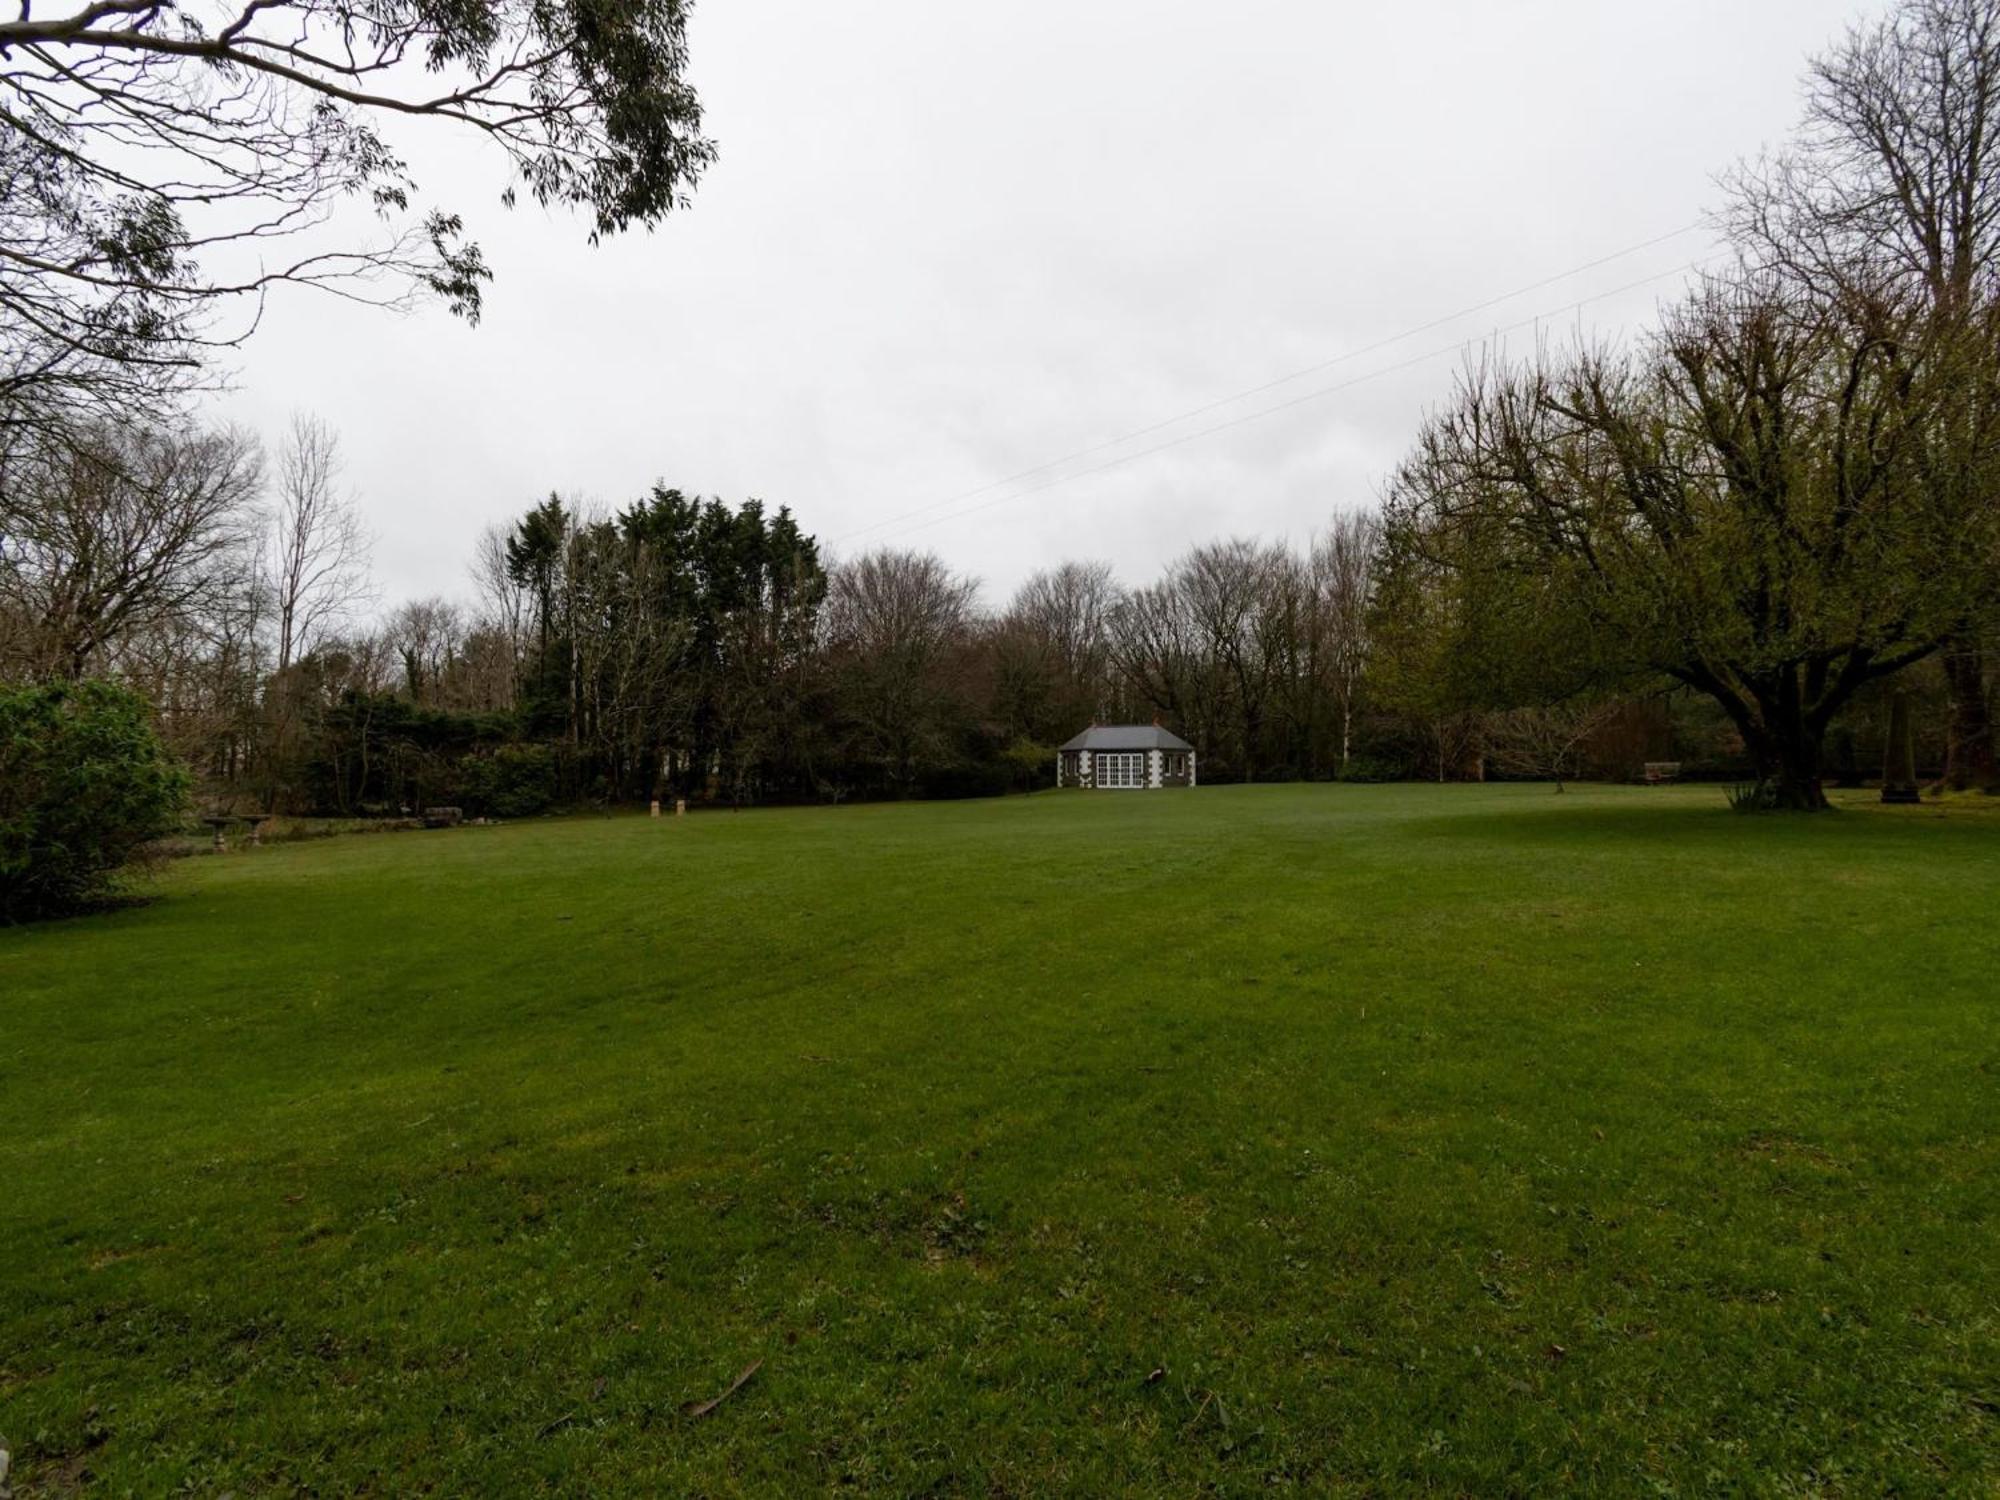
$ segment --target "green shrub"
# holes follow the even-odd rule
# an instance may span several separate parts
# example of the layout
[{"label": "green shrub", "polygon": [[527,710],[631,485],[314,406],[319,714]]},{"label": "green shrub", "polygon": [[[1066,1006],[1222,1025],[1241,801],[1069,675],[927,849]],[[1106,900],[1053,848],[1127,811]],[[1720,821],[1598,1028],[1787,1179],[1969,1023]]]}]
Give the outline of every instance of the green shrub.
[{"label": "green shrub", "polygon": [[1773,810],[1776,805],[1775,792],[1768,782],[1761,781],[1730,784],[1725,791],[1731,810],[1740,814],[1758,813]]},{"label": "green shrub", "polygon": [[1055,779],[1054,766],[1057,752],[1053,747],[1040,744],[1025,736],[1020,736],[1010,743],[1002,753],[1002,758],[1010,768],[1019,786],[1027,790],[1033,790],[1039,786],[1053,784]]},{"label": "green shrub", "polygon": [[187,794],[188,776],[155,734],[146,702],[133,693],[103,681],[0,688],[0,919],[8,922],[78,911],[107,899],[114,892],[118,873],[143,846],[173,830]]},{"label": "green shrub", "polygon": [[1351,756],[1345,768],[1334,771],[1332,779],[1345,782],[1367,784],[1384,783],[1408,779],[1409,768],[1392,760],[1363,754]]},{"label": "green shrub", "polygon": [[537,744],[502,745],[490,755],[467,759],[461,767],[464,803],[475,812],[499,818],[529,817],[547,810],[557,798],[559,769],[555,754],[549,747]]},{"label": "green shrub", "polygon": [[1003,796],[1011,789],[1013,769],[1010,763],[966,760],[934,767],[921,777],[918,789],[922,797],[941,800]]}]

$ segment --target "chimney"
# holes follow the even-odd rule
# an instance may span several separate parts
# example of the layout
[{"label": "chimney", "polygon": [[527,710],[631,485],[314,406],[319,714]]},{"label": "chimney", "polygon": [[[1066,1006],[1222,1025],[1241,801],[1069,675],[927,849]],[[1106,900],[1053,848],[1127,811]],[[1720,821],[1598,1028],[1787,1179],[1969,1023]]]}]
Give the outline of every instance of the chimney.
[{"label": "chimney", "polygon": [[1155,728],[1163,727],[1160,716],[1157,712],[1153,718],[1152,723]]}]

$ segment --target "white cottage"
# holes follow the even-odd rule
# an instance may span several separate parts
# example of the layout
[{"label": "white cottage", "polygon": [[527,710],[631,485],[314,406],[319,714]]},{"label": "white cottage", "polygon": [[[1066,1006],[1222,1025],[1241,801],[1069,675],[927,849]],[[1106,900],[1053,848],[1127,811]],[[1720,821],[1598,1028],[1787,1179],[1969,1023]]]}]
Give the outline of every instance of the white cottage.
[{"label": "white cottage", "polygon": [[1193,787],[1196,783],[1195,751],[1188,742],[1155,723],[1151,725],[1092,726],[1058,749],[1057,786],[1096,789],[1157,789],[1167,787]]}]

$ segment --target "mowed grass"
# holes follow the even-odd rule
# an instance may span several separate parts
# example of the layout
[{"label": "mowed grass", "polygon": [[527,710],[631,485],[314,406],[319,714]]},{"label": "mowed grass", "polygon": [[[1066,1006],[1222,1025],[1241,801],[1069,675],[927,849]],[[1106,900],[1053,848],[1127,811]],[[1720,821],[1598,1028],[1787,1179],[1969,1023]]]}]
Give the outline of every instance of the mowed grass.
[{"label": "mowed grass", "polygon": [[[177,865],[150,906],[0,935],[0,1406],[22,1494],[576,1494],[1531,1493],[1985,1494],[2000,1482],[2000,817],[1852,805],[1826,818],[1732,817],[1717,789],[1259,788],[556,822],[331,841]],[[688,1412],[761,1360],[755,1376],[705,1416]]]}]

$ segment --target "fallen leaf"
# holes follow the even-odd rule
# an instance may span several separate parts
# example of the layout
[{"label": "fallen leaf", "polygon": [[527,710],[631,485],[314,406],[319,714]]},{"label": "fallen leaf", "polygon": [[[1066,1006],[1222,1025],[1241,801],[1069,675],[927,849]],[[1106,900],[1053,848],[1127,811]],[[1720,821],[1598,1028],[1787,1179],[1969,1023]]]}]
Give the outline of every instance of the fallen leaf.
[{"label": "fallen leaf", "polygon": [[744,1386],[761,1368],[763,1361],[758,1358],[743,1369],[728,1388],[715,1397],[705,1402],[684,1404],[681,1411],[692,1419],[701,1419],[715,1411],[720,1405]]},{"label": "fallen leaf", "polygon": [[552,1420],[541,1428],[536,1435],[538,1439],[547,1437],[558,1430],[574,1423],[577,1419],[577,1414],[573,1411],[563,1414]]}]

